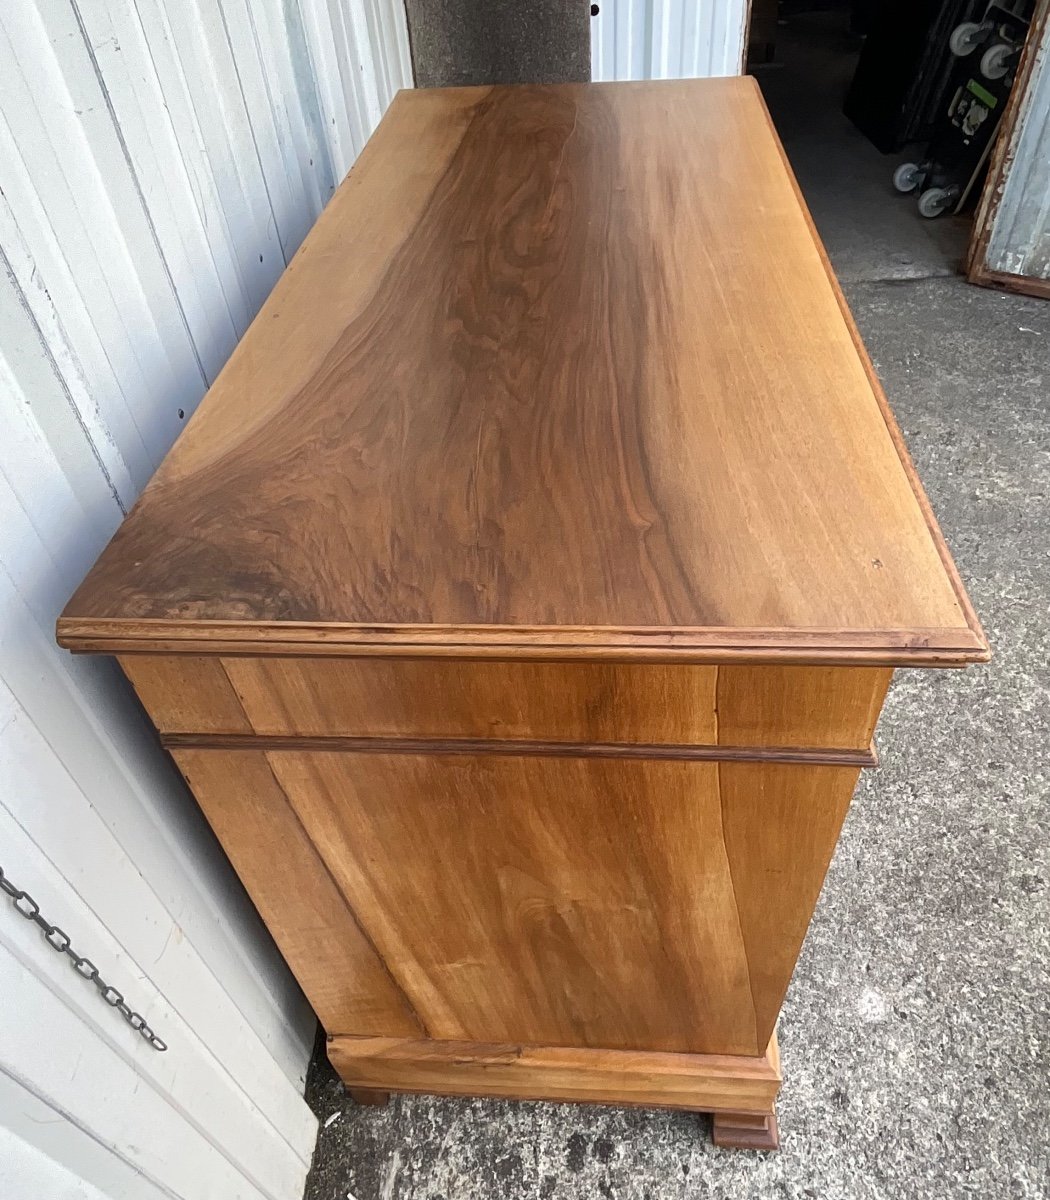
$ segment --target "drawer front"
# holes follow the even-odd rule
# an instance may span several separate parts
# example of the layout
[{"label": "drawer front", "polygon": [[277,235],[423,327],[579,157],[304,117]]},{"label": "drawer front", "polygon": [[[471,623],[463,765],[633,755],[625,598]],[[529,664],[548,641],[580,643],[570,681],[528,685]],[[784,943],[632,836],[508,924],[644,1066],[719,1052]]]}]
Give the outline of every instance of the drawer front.
[{"label": "drawer front", "polygon": [[875,667],[721,666],[701,665],[320,658],[151,656],[135,654],[120,661],[161,732],[274,736],[505,740],[741,747],[810,747],[864,751],[868,747],[892,671]]},{"label": "drawer front", "polygon": [[[431,1039],[760,1055],[770,1038],[857,776],[859,768],[784,764],[289,751],[177,750],[176,759],[331,1034],[393,1033],[414,1020]],[[297,853],[288,860],[280,847],[287,838]],[[319,883],[333,890],[331,902],[316,893]],[[265,832],[276,813],[283,823]]]}]

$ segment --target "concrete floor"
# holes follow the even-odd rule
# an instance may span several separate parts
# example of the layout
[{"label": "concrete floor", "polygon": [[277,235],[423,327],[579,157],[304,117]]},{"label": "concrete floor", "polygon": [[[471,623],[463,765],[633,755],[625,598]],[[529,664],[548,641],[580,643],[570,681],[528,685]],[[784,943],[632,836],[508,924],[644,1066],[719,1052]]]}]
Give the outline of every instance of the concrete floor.
[{"label": "concrete floor", "polygon": [[965,221],[923,222],[910,201],[890,195],[887,180],[894,162],[879,155],[838,114],[827,91],[850,65],[833,54],[827,19],[820,19],[825,51],[785,46],[786,67],[763,72],[762,81],[817,221],[995,652],[992,665],[963,672],[899,673],[879,727],[883,768],[864,773],[780,1022],[785,1081],[779,1105],[782,1149],[776,1156],[717,1150],[709,1142],[706,1118],[691,1115],[554,1105],[398,1097],[385,1109],[355,1108],[322,1060],[312,1071],[308,1096],[324,1122],[307,1190],[307,1200],[448,1200],[725,1198],[731,1200],[1050,1197],[1050,502],[1050,304],[972,288],[953,274],[966,237]]}]

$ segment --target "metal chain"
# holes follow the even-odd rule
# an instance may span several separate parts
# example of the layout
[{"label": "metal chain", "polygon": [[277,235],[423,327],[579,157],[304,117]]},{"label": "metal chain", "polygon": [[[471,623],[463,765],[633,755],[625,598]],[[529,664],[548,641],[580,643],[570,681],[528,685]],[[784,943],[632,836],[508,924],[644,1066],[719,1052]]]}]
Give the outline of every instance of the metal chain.
[{"label": "metal chain", "polygon": [[167,1045],[149,1027],[141,1015],[135,1012],[125,1003],[123,995],[100,977],[97,967],[87,958],[79,955],[73,948],[69,937],[62,929],[47,922],[40,914],[39,906],[29,894],[13,885],[0,866],[0,890],[9,897],[18,913],[38,926],[47,942],[53,949],[69,958],[75,971],[83,978],[94,984],[104,1002],[115,1009],[131,1027],[135,1030],[157,1051],[166,1051]]}]

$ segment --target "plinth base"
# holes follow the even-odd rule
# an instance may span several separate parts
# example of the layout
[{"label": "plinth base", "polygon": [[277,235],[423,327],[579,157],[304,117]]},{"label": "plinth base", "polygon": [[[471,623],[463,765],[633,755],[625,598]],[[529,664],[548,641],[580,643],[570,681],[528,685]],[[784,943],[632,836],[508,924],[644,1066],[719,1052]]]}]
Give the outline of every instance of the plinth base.
[{"label": "plinth base", "polygon": [[714,1113],[714,1139],[717,1145],[759,1149],[776,1149],[778,1136],[773,1105],[782,1080],[775,1033],[764,1056],[757,1057],[533,1046],[337,1035],[329,1039],[327,1053],[352,1095],[373,1104],[382,1092],[409,1092],[668,1108]]}]

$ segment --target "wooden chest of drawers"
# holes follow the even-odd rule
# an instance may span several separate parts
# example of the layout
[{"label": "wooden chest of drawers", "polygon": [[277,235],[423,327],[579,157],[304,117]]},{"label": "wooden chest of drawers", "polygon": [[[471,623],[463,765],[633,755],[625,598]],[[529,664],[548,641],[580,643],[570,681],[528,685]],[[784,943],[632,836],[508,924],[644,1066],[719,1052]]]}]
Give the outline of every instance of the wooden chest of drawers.
[{"label": "wooden chest of drawers", "polygon": [[774,1146],[778,1013],[860,770],[875,763],[871,737],[894,668],[982,662],[989,652],[750,79],[401,93],[159,472],[58,622],[62,645],[118,658],[325,1026],[333,1064],[361,1100],[400,1090],[659,1105],[713,1112],[720,1143]]}]

